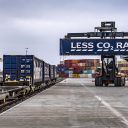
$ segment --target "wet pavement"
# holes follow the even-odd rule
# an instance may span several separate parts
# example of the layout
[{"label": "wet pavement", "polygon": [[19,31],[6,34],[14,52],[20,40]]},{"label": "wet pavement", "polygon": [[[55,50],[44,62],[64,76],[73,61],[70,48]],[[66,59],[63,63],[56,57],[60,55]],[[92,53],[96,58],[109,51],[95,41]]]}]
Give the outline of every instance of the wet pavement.
[{"label": "wet pavement", "polygon": [[0,128],[128,128],[128,86],[122,87],[112,87],[114,86],[106,87],[95,87],[92,79],[84,79],[86,78],[77,79],[67,79],[36,95],[30,98],[8,110],[0,114]]}]

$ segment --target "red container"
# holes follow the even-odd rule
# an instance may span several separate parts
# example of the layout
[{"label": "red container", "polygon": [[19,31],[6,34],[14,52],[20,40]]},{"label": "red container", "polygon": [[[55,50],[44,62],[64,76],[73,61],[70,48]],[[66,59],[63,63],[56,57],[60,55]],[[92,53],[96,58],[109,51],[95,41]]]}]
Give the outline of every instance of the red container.
[{"label": "red container", "polygon": [[128,75],[128,70],[121,70],[120,72]]},{"label": "red container", "polygon": [[89,70],[88,69],[92,70],[90,69],[95,70],[97,66],[100,66],[100,60],[98,59],[81,59],[79,60],[66,60],[65,59],[64,64],[67,69],[67,70],[72,69],[74,69],[72,70],[76,73],[77,72],[81,72],[81,70],[87,70],[85,69]]},{"label": "red container", "polygon": [[68,68],[72,67],[72,63],[66,63],[65,66],[66,67]]},{"label": "red container", "polygon": [[96,76],[96,74],[92,74],[92,78],[95,78]]},{"label": "red container", "polygon": [[78,61],[81,63],[86,63],[87,60],[85,59],[83,59]]},{"label": "red container", "polygon": [[66,60],[65,59],[64,64],[72,63],[72,60]]},{"label": "red container", "polygon": [[68,78],[68,74],[60,73],[59,72],[59,77],[66,78]]}]

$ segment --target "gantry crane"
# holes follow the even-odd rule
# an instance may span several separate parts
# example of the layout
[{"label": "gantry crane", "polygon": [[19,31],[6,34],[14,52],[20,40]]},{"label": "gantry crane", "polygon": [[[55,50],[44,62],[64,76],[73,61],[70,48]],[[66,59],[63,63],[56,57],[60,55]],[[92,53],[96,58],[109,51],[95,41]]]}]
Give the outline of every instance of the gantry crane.
[{"label": "gantry crane", "polygon": [[[108,86],[110,84],[114,84],[116,86],[125,86],[125,77],[118,74],[118,69],[116,61],[116,57],[115,56],[114,51],[113,49],[113,53],[111,49],[111,52],[99,52],[101,53],[101,57],[102,67],[101,74],[97,75],[95,79],[95,86],[104,86],[102,85]],[[115,23],[114,21],[110,21],[108,22],[101,22],[101,26],[100,27],[96,27],[94,28],[94,32],[80,33],[69,33],[65,36],[65,40],[68,39],[68,40],[73,39],[80,39],[82,38],[91,39],[91,38],[95,39],[99,38],[105,41],[105,40],[110,39],[117,39],[115,38],[121,39],[125,39],[123,38],[128,37],[128,32],[117,32],[117,28],[115,27]],[[124,52],[120,52],[121,55],[124,54],[125,50]],[[93,55],[97,55],[96,53]],[[119,47],[119,44],[118,45]],[[68,52],[67,53],[68,55]],[[126,56],[125,57],[126,59]]]}]

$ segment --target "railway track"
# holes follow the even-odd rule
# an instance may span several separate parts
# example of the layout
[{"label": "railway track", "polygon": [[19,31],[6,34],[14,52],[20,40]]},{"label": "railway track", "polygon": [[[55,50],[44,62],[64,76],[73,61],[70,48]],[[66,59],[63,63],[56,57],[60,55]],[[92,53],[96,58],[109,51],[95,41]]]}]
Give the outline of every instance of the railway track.
[{"label": "railway track", "polygon": [[3,100],[3,103],[1,99],[0,106],[0,113],[4,112],[5,111],[18,104],[31,97],[49,88],[62,81],[64,79],[61,78],[57,80],[56,83],[53,84],[53,83],[49,85],[41,86],[39,87],[41,88],[39,88],[34,91],[30,91],[29,93],[25,94],[22,93],[14,97],[11,97],[6,100]]}]

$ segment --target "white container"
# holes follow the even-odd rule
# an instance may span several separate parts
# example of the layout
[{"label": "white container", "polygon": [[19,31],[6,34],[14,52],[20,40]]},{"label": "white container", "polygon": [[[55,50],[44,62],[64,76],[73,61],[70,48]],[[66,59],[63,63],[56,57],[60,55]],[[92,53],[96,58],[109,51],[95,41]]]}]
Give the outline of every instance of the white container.
[{"label": "white container", "polygon": [[87,70],[84,70],[83,73],[86,74],[87,74]]},{"label": "white container", "polygon": [[73,74],[73,71],[69,71],[69,74]]},{"label": "white container", "polygon": [[84,77],[87,78],[88,78],[88,74],[84,74]]},{"label": "white container", "polygon": [[72,74],[69,74],[69,78],[72,78]]},{"label": "white container", "polygon": [[92,78],[92,74],[88,74],[88,78]]},{"label": "white container", "polygon": [[64,61],[60,61],[60,64],[64,64]]},{"label": "white container", "polygon": [[82,67],[85,66],[85,63],[78,63],[78,66]]},{"label": "white container", "polygon": [[95,70],[92,70],[92,74],[95,73]]},{"label": "white container", "polygon": [[85,78],[85,75],[83,74],[79,74],[80,79],[81,78]]},{"label": "white container", "polygon": [[88,78],[88,74],[79,74],[79,77],[82,78]]}]

